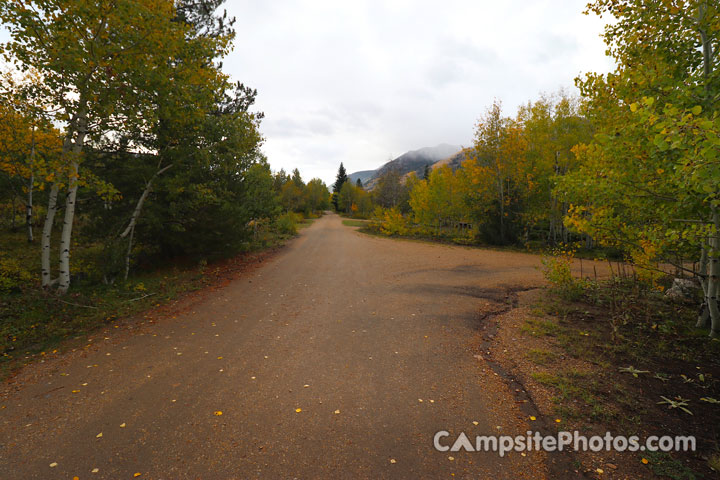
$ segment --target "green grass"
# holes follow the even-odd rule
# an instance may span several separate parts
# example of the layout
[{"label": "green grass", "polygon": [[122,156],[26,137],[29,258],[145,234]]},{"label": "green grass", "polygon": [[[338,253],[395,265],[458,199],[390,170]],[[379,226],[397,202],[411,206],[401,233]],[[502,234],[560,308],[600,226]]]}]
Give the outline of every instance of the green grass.
[{"label": "green grass", "polygon": [[552,374],[544,372],[536,372],[531,375],[537,382],[547,386],[553,387],[556,393],[553,400],[556,405],[555,412],[561,417],[576,419],[582,419],[588,416],[595,421],[606,421],[618,418],[618,413],[611,408],[601,397],[603,388],[590,373],[571,369],[557,374]]},{"label": "green grass", "polygon": [[368,222],[367,220],[344,219],[343,219],[342,222],[343,225],[353,227],[363,227],[367,226]]},{"label": "green grass", "polygon": [[557,354],[547,350],[537,349],[530,349],[527,353],[527,357],[534,363],[538,365],[548,365],[554,362],[557,358]]}]

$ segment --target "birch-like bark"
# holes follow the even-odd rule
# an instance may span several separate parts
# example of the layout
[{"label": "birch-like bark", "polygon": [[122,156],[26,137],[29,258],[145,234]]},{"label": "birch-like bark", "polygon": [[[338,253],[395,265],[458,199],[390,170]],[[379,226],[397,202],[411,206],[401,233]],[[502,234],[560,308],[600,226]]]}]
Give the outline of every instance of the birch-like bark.
[{"label": "birch-like bark", "polygon": [[62,233],[60,243],[59,280],[58,293],[63,294],[67,292],[70,286],[71,281],[70,276],[70,257],[71,241],[78,186],[79,172],[79,157],[82,151],[86,134],[87,124],[86,112],[82,112],[79,117],[78,124],[77,138],[75,139],[72,150],[71,167],[69,176],[68,193],[66,200]]},{"label": "birch-like bark", "polygon": [[697,328],[704,328],[708,326],[710,319],[708,305],[708,265],[709,261],[708,252],[708,246],[704,244],[701,251],[698,276],[700,277],[700,281],[703,293],[703,302],[701,306],[696,325]]},{"label": "birch-like bark", "polygon": [[126,251],[125,264],[124,279],[127,280],[130,268],[130,260],[133,243],[135,227],[139,218],[144,204],[151,190],[154,180],[160,175],[172,167],[172,163],[158,170],[148,181],[144,190],[137,203],[126,229],[120,234],[120,238],[123,239],[129,236],[128,246]]},{"label": "birch-like bark", "polygon": [[28,189],[26,205],[26,217],[27,239],[30,244],[34,241],[32,216],[33,214],[33,199],[34,177],[35,142],[35,127],[33,124],[31,136],[31,148],[29,164],[30,174],[28,185]]},{"label": "birch-like bark", "polygon": [[713,215],[714,231],[711,240],[711,245],[709,265],[708,284],[708,294],[706,297],[711,323],[711,329],[710,336],[713,338],[720,336],[720,308],[718,304],[718,298],[720,290],[720,213],[716,207],[713,207]]},{"label": "birch-like bark", "polygon": [[59,187],[57,181],[53,183],[49,193],[48,208],[44,223],[41,241],[41,283],[44,288],[50,287],[52,283],[50,262],[51,246],[51,238],[55,215],[57,211],[57,198],[59,191]]}]

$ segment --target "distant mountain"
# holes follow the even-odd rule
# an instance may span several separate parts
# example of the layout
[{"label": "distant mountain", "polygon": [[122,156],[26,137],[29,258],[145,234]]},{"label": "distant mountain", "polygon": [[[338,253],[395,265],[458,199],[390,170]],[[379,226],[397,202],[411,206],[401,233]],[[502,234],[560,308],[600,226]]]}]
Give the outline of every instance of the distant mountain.
[{"label": "distant mountain", "polygon": [[375,174],[376,170],[366,170],[364,171],[360,171],[352,173],[348,175],[349,181],[354,184],[355,184],[358,178],[360,179],[363,185],[365,185],[366,181],[372,177]]},{"label": "distant mountain", "polygon": [[442,166],[446,165],[450,166],[453,170],[457,170],[468,157],[471,151],[469,148],[465,148],[456,153],[455,154],[441,160],[432,165],[433,170]]},{"label": "distant mountain", "polygon": [[388,171],[392,169],[399,171],[401,178],[414,171],[418,176],[422,176],[426,165],[433,165],[438,162],[455,156],[462,151],[462,147],[445,144],[441,144],[434,147],[427,147],[407,152],[400,156],[388,162],[376,170],[356,172],[348,176],[354,181],[359,177],[366,188],[371,190],[376,184],[378,179]]}]

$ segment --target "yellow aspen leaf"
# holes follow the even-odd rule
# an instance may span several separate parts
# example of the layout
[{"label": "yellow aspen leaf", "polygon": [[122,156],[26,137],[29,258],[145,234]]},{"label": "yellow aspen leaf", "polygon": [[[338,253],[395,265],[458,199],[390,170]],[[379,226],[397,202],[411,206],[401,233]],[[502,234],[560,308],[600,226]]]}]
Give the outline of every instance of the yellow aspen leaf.
[{"label": "yellow aspen leaf", "polygon": [[220,416],[224,413],[221,411],[215,411],[214,414],[216,416]]},{"label": "yellow aspen leaf", "polygon": [[298,413],[302,412],[302,409],[300,408],[296,408],[296,413]]}]

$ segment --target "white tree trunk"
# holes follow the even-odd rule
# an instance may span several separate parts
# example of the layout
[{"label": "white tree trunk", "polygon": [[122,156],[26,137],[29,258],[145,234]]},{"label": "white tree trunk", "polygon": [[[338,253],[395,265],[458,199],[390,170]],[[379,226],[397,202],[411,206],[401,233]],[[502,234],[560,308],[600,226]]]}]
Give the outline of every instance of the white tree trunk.
[{"label": "white tree trunk", "polygon": [[77,137],[74,142],[72,150],[71,167],[69,175],[68,194],[66,198],[63,226],[60,243],[59,276],[59,280],[58,293],[64,294],[68,291],[71,282],[70,273],[70,253],[77,192],[78,188],[79,168],[79,156],[81,155],[86,134],[87,120],[84,113],[79,116]]},{"label": "white tree trunk", "polygon": [[54,222],[54,218],[57,211],[57,199],[59,188],[57,181],[53,183],[49,194],[48,207],[46,217],[44,223],[41,241],[41,282],[44,289],[52,285],[50,260],[51,252],[51,236]]},{"label": "white tree trunk", "polygon": [[148,181],[144,190],[136,205],[127,227],[121,234],[119,238],[123,239],[129,236],[128,245],[125,258],[125,266],[124,279],[127,280],[130,268],[130,258],[133,244],[134,232],[137,221],[140,215],[145,201],[150,193],[154,180],[160,175],[172,167],[172,164],[159,169]]},{"label": "white tree trunk", "polygon": [[30,244],[34,241],[33,230],[33,223],[32,219],[33,213],[33,199],[34,177],[35,142],[35,128],[33,124],[32,130],[30,160],[29,162],[30,172],[30,176],[28,184],[28,189],[26,205],[26,217],[27,239]]},{"label": "white tree trunk", "polygon": [[696,325],[697,328],[703,328],[707,327],[710,320],[708,306],[708,266],[709,262],[708,251],[708,246],[703,245],[699,264],[699,271],[698,273],[703,293],[703,303],[701,306]]},{"label": "white tree trunk", "polygon": [[711,249],[709,255],[709,270],[706,299],[711,321],[711,329],[710,336],[714,338],[720,336],[720,309],[718,305],[718,297],[720,290],[720,214],[716,208],[713,208],[713,217],[714,231],[711,238]]}]

